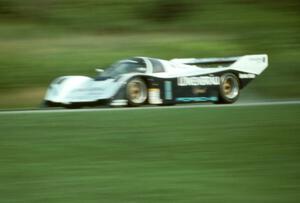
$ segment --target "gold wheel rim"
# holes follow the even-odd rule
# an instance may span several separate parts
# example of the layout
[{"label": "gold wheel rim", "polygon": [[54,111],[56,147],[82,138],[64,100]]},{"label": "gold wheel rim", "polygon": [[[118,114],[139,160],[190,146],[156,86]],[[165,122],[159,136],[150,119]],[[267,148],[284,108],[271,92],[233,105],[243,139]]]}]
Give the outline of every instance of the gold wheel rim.
[{"label": "gold wheel rim", "polygon": [[237,97],[239,94],[239,85],[237,80],[232,76],[228,75],[229,76],[225,76],[222,81],[222,91],[225,97],[229,99],[233,99]]},{"label": "gold wheel rim", "polygon": [[224,82],[223,87],[224,93],[227,95],[231,93],[232,91],[232,84],[230,80],[228,79]]},{"label": "gold wheel rim", "polygon": [[129,94],[130,98],[134,100],[138,99],[141,95],[141,88],[139,84],[137,83],[131,83],[129,87]]},{"label": "gold wheel rim", "polygon": [[128,95],[128,99],[134,103],[136,104],[140,104],[144,103],[147,97],[146,87],[145,87],[144,83],[138,80],[134,80],[130,82],[129,82],[127,90]]}]

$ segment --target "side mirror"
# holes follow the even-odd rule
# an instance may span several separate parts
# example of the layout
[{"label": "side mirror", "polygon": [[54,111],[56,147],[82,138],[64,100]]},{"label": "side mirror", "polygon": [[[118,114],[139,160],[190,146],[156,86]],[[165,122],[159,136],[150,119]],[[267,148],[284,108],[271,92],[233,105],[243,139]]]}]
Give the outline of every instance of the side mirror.
[{"label": "side mirror", "polygon": [[96,68],[95,71],[99,73],[101,73],[105,70],[97,68]]}]

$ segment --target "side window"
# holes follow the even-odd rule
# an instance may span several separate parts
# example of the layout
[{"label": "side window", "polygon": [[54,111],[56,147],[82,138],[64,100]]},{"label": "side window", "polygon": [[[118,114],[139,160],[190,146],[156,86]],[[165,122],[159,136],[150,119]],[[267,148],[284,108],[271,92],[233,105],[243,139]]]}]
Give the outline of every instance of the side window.
[{"label": "side window", "polygon": [[153,73],[156,73],[165,72],[163,65],[159,60],[151,59],[149,60],[151,61],[153,68]]}]

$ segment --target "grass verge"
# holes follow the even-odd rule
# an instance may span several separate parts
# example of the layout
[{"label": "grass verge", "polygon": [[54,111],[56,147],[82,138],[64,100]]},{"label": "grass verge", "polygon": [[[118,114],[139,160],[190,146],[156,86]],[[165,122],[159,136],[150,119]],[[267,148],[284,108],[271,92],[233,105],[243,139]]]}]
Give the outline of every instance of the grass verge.
[{"label": "grass verge", "polygon": [[298,192],[300,188],[299,127],[300,112],[299,105],[275,106],[196,109],[171,109],[128,111],[65,113],[10,115],[0,115],[0,181],[0,197],[3,202],[129,202],[271,202],[299,202],[300,196]]}]

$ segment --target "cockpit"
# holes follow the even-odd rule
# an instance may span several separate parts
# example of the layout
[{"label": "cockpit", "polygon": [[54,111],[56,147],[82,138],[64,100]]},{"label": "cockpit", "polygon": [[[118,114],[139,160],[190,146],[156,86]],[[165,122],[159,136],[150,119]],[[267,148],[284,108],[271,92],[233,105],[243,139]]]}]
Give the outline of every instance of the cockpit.
[{"label": "cockpit", "polygon": [[152,58],[130,58],[132,59],[127,59],[119,61],[116,63],[103,70],[98,68],[98,72],[100,72],[95,79],[98,80],[104,80],[110,78],[116,78],[120,76],[121,75],[131,73],[160,73],[165,72],[165,70],[163,65],[159,60]]},{"label": "cockpit", "polygon": [[152,73],[160,73],[165,72],[164,66],[163,65],[160,61],[160,60],[155,59],[151,58],[148,58],[151,63],[152,67]]},{"label": "cockpit", "polygon": [[146,73],[146,64],[143,59],[135,58],[133,59],[128,59],[119,61],[116,63],[107,68],[101,73],[101,77],[107,77],[114,78],[120,75],[130,73]]}]

